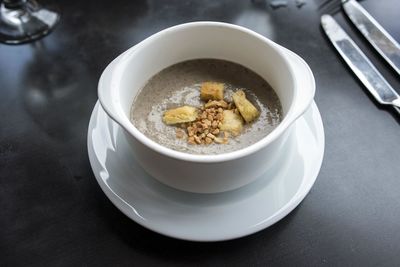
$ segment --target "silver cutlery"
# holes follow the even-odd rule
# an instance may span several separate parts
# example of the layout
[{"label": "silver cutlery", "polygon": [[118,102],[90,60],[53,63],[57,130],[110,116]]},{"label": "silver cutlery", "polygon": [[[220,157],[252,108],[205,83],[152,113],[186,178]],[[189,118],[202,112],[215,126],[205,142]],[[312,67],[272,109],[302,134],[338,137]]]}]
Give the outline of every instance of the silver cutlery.
[{"label": "silver cutlery", "polygon": [[342,0],[342,6],[344,11],[352,22],[357,28],[371,44],[380,54],[393,68],[400,76],[400,46],[392,36],[369,14],[357,1],[353,0]]},{"label": "silver cutlery", "polygon": [[323,15],[321,18],[321,25],[331,42],[348,65],[360,80],[380,104],[391,105],[400,113],[400,98],[397,93],[380,73],[366,56],[348,35],[330,15]]}]

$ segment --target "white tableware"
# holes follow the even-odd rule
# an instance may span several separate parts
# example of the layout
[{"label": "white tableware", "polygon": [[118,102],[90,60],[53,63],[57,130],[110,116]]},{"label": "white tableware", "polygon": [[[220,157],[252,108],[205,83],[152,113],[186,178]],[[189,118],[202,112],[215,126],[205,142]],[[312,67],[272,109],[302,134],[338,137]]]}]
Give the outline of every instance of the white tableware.
[{"label": "white tableware", "polygon": [[88,131],[88,150],[90,162],[97,181],[104,192],[114,205],[130,218],[139,224],[161,234],[180,239],[196,241],[219,241],[237,238],[257,232],[273,224],[283,218],[301,202],[310,190],[316,179],[322,162],[324,150],[324,131],[320,115],[317,107],[314,102],[303,116],[296,120],[286,143],[281,150],[281,156],[273,169],[252,183],[238,189],[222,193],[208,194],[196,194],[173,189],[160,183],[144,171],[137,162],[132,151],[128,145],[121,127],[108,117],[99,104],[95,106],[91,118]]},{"label": "white tableware", "polygon": [[[124,53],[112,62],[104,71],[99,81],[98,92],[100,103],[109,116],[123,128],[127,139],[140,165],[151,175],[160,181],[172,187],[190,192],[207,193],[221,192],[235,189],[252,182],[262,174],[271,173],[280,157],[282,148],[290,132],[290,128],[309,106],[314,96],[315,84],[312,73],[308,66],[301,58],[270,40],[250,30],[239,26],[217,22],[193,22],[172,27],[155,34]],[[284,118],[278,127],[263,139],[248,147],[233,152],[216,155],[196,155],[174,151],[151,140],[133,126],[129,119],[130,109],[134,97],[150,78],[163,69],[175,63],[198,58],[212,58],[226,60],[241,64],[259,74],[273,87],[282,103]]]}]

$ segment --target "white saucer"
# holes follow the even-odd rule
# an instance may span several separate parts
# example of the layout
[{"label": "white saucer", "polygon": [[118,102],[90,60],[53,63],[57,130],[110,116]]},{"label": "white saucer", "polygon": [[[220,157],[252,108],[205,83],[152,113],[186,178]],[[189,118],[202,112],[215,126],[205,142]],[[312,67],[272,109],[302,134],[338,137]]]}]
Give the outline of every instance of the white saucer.
[{"label": "white saucer", "polygon": [[291,134],[285,147],[281,152],[282,157],[276,169],[260,178],[251,184],[233,191],[215,194],[197,194],[180,191],[167,187],[145,173],[136,161],[122,133],[122,129],[108,117],[98,102],[92,113],[88,131],[88,150],[90,162],[97,181],[104,192],[113,203],[118,208],[131,219],[143,226],[164,235],[185,240],[200,241],[217,241],[233,239],[248,235],[266,228],[283,218],[301,202],[310,190],[316,179],[321,166],[324,150],[324,132],[319,110],[314,102],[309,109],[293,126]]}]

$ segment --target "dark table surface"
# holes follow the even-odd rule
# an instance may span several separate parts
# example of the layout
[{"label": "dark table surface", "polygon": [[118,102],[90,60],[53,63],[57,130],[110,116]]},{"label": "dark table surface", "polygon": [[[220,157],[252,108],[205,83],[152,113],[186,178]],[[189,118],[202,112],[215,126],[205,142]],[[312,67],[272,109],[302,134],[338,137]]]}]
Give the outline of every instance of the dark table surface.
[{"label": "dark table surface", "polygon": [[[274,10],[262,1],[155,1],[43,1],[45,5],[59,10],[62,15],[60,23],[53,33],[38,42],[17,46],[0,46],[0,266],[108,266],[224,265],[264,266],[268,265],[393,266],[400,264],[400,117],[390,109],[378,105],[344,64],[320,29],[319,19],[322,12],[335,12],[331,4],[318,9],[324,1],[308,0],[302,8],[296,8],[294,1],[288,1],[288,7]],[[316,183],[304,201],[288,216],[268,229],[237,240],[215,243],[199,243],[176,240],[152,232],[140,226],[121,213],[106,197],[95,180],[88,159],[86,144],[87,128],[91,112],[97,100],[97,81],[103,69],[114,57],[155,32],[176,24],[198,20],[211,20],[235,23],[255,30],[299,54],[308,62],[314,73],[317,86],[315,100],[320,110],[325,128],[326,144],[324,161]],[[372,1],[366,0],[360,3],[400,42],[400,27],[398,15],[400,4],[397,0]],[[334,16],[367,54],[395,88],[400,88],[400,79],[378,56],[339,10]]]}]

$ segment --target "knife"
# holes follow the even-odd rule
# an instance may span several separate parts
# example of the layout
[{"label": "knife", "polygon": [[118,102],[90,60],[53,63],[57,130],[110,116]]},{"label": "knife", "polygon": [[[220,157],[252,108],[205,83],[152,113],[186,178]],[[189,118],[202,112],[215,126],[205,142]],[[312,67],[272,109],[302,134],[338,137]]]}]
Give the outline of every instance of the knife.
[{"label": "knife", "polygon": [[321,18],[321,25],[329,39],[348,65],[364,85],[380,104],[393,105],[400,114],[400,98],[396,91],[391,87],[383,76],[379,72],[360,49],[330,15],[323,15]]},{"label": "knife", "polygon": [[342,0],[342,6],[345,12],[349,18],[358,29],[371,44],[381,55],[393,68],[400,76],[400,46],[392,36],[369,14],[357,1],[353,0]]}]

